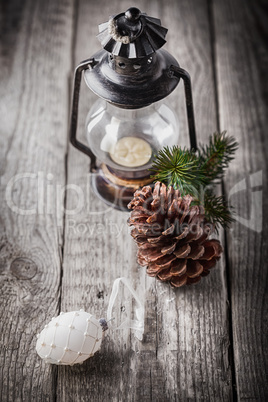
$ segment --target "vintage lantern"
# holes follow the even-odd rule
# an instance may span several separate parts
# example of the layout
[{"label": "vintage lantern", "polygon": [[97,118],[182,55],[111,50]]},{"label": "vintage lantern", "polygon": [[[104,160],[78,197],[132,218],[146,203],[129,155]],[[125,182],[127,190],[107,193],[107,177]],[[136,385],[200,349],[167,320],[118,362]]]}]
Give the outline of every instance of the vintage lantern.
[{"label": "vintage lantern", "polygon": [[[178,85],[180,78],[184,81],[187,114],[191,147],[196,149],[196,141],[194,117],[190,76],[167,51],[160,49],[164,44],[167,29],[162,27],[159,19],[150,17],[135,7],[131,7],[125,12],[112,17],[107,22],[100,25],[98,38],[101,42],[103,49],[98,52],[91,58],[80,63],[76,68],[73,95],[70,135],[71,142],[76,148],[89,156],[91,160],[90,169],[93,173],[93,186],[98,195],[108,203],[120,209],[124,209],[136,189],[144,185],[152,182],[150,169],[154,153],[165,146],[179,145],[179,132],[176,114],[161,100],[167,97]],[[78,141],[76,137],[80,84],[83,71],[86,84],[100,99],[96,101],[89,111],[86,123],[88,146]]]}]

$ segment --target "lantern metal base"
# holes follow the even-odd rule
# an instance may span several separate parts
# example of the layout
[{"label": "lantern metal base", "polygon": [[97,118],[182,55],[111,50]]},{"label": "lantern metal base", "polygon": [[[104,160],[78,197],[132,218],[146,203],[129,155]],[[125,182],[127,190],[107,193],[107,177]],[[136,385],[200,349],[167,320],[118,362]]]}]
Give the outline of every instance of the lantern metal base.
[{"label": "lantern metal base", "polygon": [[152,183],[152,179],[148,176],[143,178],[128,180],[123,179],[117,176],[109,170],[109,168],[103,163],[97,174],[93,175],[92,184],[94,190],[98,197],[104,201],[105,203],[114,208],[123,211],[128,211],[127,205],[132,199],[135,191],[139,188]]}]

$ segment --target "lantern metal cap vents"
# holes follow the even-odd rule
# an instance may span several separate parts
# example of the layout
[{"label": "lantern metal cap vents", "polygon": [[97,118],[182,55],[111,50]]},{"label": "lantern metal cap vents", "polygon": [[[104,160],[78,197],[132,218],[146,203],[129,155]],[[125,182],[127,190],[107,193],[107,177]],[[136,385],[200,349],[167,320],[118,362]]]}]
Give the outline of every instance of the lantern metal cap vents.
[{"label": "lantern metal cap vents", "polygon": [[115,56],[119,56],[131,59],[146,57],[153,53],[163,46],[166,42],[165,37],[168,30],[161,26],[161,22],[159,19],[147,16],[147,14],[134,7],[130,7],[125,13],[121,13],[115,16],[110,17],[109,21],[99,25],[99,35],[97,36],[101,43],[104,49]]},{"label": "lantern metal cap vents", "polygon": [[174,77],[171,66],[179,67],[177,61],[165,50],[160,49],[165,43],[167,29],[162,27],[159,19],[148,16],[135,7],[131,7],[125,12],[110,18],[108,22],[100,25],[98,38],[104,48],[94,55],[89,69],[85,72],[84,77],[87,85],[96,95],[117,106],[128,109],[134,109],[147,106],[164,98],[174,90],[178,83],[180,77]]}]

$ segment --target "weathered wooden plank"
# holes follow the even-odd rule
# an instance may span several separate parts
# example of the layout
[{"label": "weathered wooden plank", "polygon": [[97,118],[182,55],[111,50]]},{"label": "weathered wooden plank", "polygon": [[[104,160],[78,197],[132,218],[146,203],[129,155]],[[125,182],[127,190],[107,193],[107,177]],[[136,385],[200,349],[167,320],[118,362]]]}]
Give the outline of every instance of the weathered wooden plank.
[{"label": "weathered wooden plank", "polygon": [[43,362],[35,353],[36,335],[42,328],[48,316],[57,314],[59,304],[61,272],[62,224],[63,209],[57,207],[56,186],[65,186],[65,158],[67,139],[68,99],[68,77],[71,61],[72,3],[68,1],[20,1],[12,0],[1,5],[1,28],[2,34],[0,58],[1,70],[0,98],[1,102],[1,205],[0,308],[1,344],[0,365],[1,369],[0,396],[1,401],[53,400],[55,393],[56,370]]},{"label": "weathered wooden plank", "polygon": [[[145,333],[143,343],[137,341],[130,330],[107,333],[100,353],[78,367],[59,367],[57,396],[59,400],[140,400],[146,401],[201,400],[230,400],[232,396],[231,371],[228,355],[229,342],[228,329],[227,296],[224,269],[224,261],[199,285],[174,291],[165,285],[145,276],[145,270],[136,264],[136,249],[126,227],[127,214],[107,208],[92,192],[88,173],[89,165],[87,158],[71,147],[68,156],[68,183],[79,187],[84,195],[83,206],[77,213],[66,217],[62,293],[62,309],[66,311],[82,307],[99,317],[105,315],[113,282],[119,275],[128,277],[145,303]],[[198,138],[204,140],[216,129],[216,116],[207,3],[201,1],[148,1],[145,6],[140,0],[134,4],[152,16],[161,17],[163,25],[169,28],[167,48],[191,74],[193,82]],[[123,11],[128,5],[118,1],[112,3],[102,0],[97,3],[80,1],[77,16],[77,36],[75,44],[75,64],[92,55],[100,46],[95,38],[98,23],[106,21],[108,16]],[[188,143],[182,85],[169,99],[181,116],[182,145]],[[86,88],[81,95],[79,133],[84,142],[84,121],[90,106],[95,98]],[[126,291],[120,294],[114,313],[118,322],[135,307]],[[71,210],[77,206],[77,193],[81,191],[77,189],[67,194],[67,209]]]},{"label": "weathered wooden plank", "polygon": [[267,223],[267,182],[266,177],[268,140],[265,134],[267,126],[267,78],[268,64],[267,55],[268,21],[267,8],[263,1],[248,2],[238,1],[221,1],[214,0],[215,37],[221,129],[226,129],[237,138],[240,144],[236,159],[228,172],[225,184],[227,194],[236,209],[237,221],[228,235],[228,250],[230,269],[231,300],[235,366],[238,400],[267,400],[268,395],[267,374],[268,349],[267,340],[267,304]]}]

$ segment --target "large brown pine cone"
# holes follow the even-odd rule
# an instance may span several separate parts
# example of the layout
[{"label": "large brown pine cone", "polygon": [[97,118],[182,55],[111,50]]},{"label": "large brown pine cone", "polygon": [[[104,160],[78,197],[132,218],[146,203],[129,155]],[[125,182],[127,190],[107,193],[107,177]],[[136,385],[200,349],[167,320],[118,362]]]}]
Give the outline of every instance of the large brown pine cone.
[{"label": "large brown pine cone", "polygon": [[149,185],[135,192],[133,200],[129,203],[128,208],[133,210],[127,224],[134,227],[131,233],[138,246],[138,261],[140,265],[147,266],[148,275],[156,277],[162,281],[169,281],[172,286],[177,287],[198,282],[202,276],[206,276],[219,258],[222,252],[222,247],[217,239],[207,239],[214,229],[213,225],[205,220],[204,209],[200,206],[190,206],[193,198],[189,195],[181,197],[180,192],[172,187],[167,188],[164,184],[157,182],[153,190]]}]

